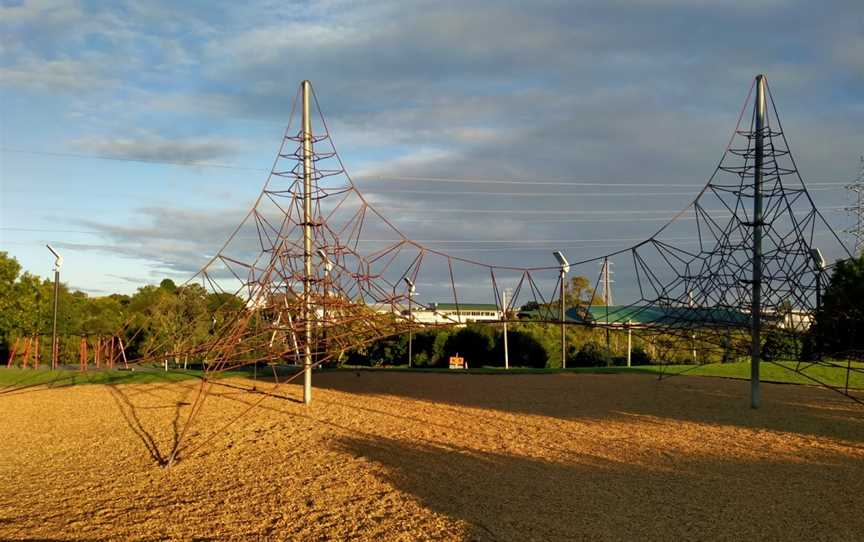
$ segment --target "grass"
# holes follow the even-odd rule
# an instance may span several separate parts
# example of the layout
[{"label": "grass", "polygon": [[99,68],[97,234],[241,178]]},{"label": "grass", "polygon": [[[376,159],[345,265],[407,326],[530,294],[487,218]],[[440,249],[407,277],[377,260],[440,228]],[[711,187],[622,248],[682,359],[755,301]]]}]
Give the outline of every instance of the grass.
[{"label": "grass", "polygon": [[[807,364],[801,363],[802,369],[801,373],[793,371],[799,363],[792,361],[772,363],[764,362],[760,364],[760,381],[769,382],[800,384],[813,384],[822,383],[837,387],[845,387],[846,383],[847,371],[845,367],[829,367],[822,365],[807,366]],[[684,365],[666,366],[665,370],[666,374],[683,374],[697,376],[718,377],[740,379],[750,379],[750,362],[739,362],[737,363],[702,365]],[[849,371],[849,388],[864,389],[864,372]],[[864,363],[854,362],[850,365],[860,371],[864,370]],[[646,366],[655,372],[660,372],[661,366]]]},{"label": "grass", "polygon": [[[585,367],[562,369],[546,368],[540,369],[515,367],[506,371],[499,367],[480,367],[458,372],[445,368],[409,368],[403,365],[382,367],[348,366],[336,369],[323,369],[329,371],[387,371],[429,373],[493,374],[498,375],[576,373],[606,374],[639,373],[745,379],[750,379],[750,362],[702,365],[648,365],[629,367]],[[85,372],[74,370],[38,370],[12,368],[0,370],[0,388],[16,388],[43,385],[61,386],[87,384],[110,384],[164,382],[187,380],[201,377],[203,373],[199,370],[173,370],[166,372],[160,369],[140,367],[136,370],[92,370]],[[782,362],[778,364],[763,362],[760,368],[760,379],[764,382],[799,384],[818,384],[814,380],[836,387],[845,387],[847,372],[845,367],[812,366],[803,370],[803,374],[795,372],[796,362]],[[864,389],[864,373],[852,371],[849,375],[849,388]],[[221,373],[220,377],[230,376],[251,378],[251,369],[245,368],[240,370]],[[852,367],[864,371],[864,363],[854,361]],[[261,377],[266,378],[268,372],[261,372]]]},{"label": "grass", "polygon": [[[750,379],[750,362],[738,362],[736,363],[699,365],[646,365],[629,367],[584,367],[561,369],[512,368],[507,371],[499,367],[482,367],[457,372],[472,374],[535,374],[568,373],[612,374],[629,373],[640,373],[729,378],[738,379]],[[760,365],[760,380],[764,382],[799,384],[817,384],[811,377],[823,383],[838,387],[845,387],[847,369],[839,367],[811,366],[803,370],[804,375],[794,372],[797,362],[791,361],[777,364],[764,362]],[[414,368],[410,369],[406,366],[392,366],[377,368],[353,366],[335,370],[407,371],[448,373],[452,370],[445,368]],[[864,373],[852,371],[849,375],[849,388],[864,389]],[[864,371],[864,363],[853,362],[852,367]]]},{"label": "grass", "polygon": [[155,370],[89,370],[85,372],[65,369],[55,370],[38,370],[14,368],[0,369],[0,388],[12,387],[16,388],[43,385],[60,386],[88,384],[112,384],[180,381],[200,377],[202,371],[171,371],[167,372]]}]

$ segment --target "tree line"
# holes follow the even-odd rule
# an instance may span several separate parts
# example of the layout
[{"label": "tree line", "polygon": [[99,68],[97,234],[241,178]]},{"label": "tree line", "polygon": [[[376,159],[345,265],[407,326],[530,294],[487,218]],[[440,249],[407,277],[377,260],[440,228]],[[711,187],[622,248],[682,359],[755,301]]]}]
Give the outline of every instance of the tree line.
[{"label": "tree line", "polygon": [[[177,285],[167,278],[158,285],[141,286],[133,295],[117,294],[93,297],[60,284],[58,334],[63,337],[108,336],[122,331],[129,357],[152,350],[155,345],[165,345],[165,351],[179,351],[209,341],[226,320],[245,308],[242,300],[230,294],[208,293],[200,284]],[[808,332],[796,335],[776,330],[767,332],[762,354],[769,359],[811,358],[822,355],[860,355],[864,350],[864,255],[837,263],[822,296],[822,303]],[[40,335],[50,345],[53,303],[53,283],[24,271],[16,259],[0,251],[0,359],[5,360],[15,339]],[[443,367],[454,354],[465,358],[470,366],[504,366],[504,345],[502,324],[473,324],[460,328],[427,328],[412,334],[412,364],[423,367]],[[633,336],[633,363],[667,362],[686,363],[695,362],[735,361],[739,355],[722,344],[732,336],[710,344],[698,337],[663,334]],[[561,367],[560,326],[526,322],[509,324],[508,340],[510,365],[516,367]],[[612,330],[608,339],[605,330],[579,326],[566,326],[567,366],[609,365],[626,362],[626,330]],[[408,335],[385,338],[343,353],[338,362],[360,365],[392,365],[408,363]],[[600,302],[585,277],[575,277],[570,281],[565,305],[571,307]],[[61,347],[61,359],[77,360],[77,342],[67,340]],[[544,306],[528,303],[521,310],[557,311],[557,299]]]}]

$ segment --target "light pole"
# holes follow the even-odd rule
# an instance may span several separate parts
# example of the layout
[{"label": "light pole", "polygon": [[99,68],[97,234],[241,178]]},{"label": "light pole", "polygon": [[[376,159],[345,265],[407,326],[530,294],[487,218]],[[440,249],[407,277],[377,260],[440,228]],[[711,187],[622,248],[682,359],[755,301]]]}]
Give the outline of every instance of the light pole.
[{"label": "light pole", "polygon": [[408,356],[408,367],[412,368],[412,342],[413,338],[412,327],[413,323],[412,306],[412,297],[415,292],[415,284],[409,277],[403,277],[408,287],[408,307],[409,329]]},{"label": "light pole", "polygon": [[47,249],[55,256],[54,271],[54,293],[53,316],[52,341],[52,369],[56,369],[59,361],[58,358],[59,351],[58,347],[57,330],[58,305],[59,301],[59,287],[60,269],[62,265],[63,259],[50,245],[46,244]]},{"label": "light pole", "polygon": [[552,253],[560,265],[560,311],[561,333],[561,344],[562,368],[566,370],[566,348],[565,325],[565,296],[566,276],[569,271],[570,267],[569,263],[560,251],[556,251]]},{"label": "light pole", "polygon": [[504,354],[505,370],[509,370],[509,359],[508,336],[508,332],[507,323],[508,319],[507,308],[507,299],[509,288],[505,288],[502,293],[503,318],[504,324],[503,332],[504,348]]},{"label": "light pole", "polygon": [[[810,252],[814,265],[814,269],[816,273],[816,314],[817,318],[821,308],[821,295],[822,283],[821,285],[822,274],[826,268],[826,262],[821,252],[818,248],[811,248]],[[817,325],[816,332],[816,339],[817,355],[820,360],[822,357],[822,349],[821,330]]]},{"label": "light pole", "polygon": [[332,263],[326,253],[323,249],[318,249],[317,252],[324,262],[325,278],[323,291],[322,312],[322,345],[325,357],[327,352],[327,307],[328,285],[331,277]]}]

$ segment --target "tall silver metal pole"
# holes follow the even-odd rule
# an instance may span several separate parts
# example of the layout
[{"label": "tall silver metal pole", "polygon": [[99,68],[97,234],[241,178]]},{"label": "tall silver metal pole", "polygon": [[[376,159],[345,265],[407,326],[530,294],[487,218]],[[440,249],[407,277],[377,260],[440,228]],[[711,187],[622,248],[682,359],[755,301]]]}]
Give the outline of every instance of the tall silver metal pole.
[{"label": "tall silver metal pole", "polygon": [[507,288],[502,293],[503,317],[504,322],[503,331],[504,350],[504,354],[505,370],[509,370],[509,356],[508,339],[507,316]]},{"label": "tall silver metal pole", "polygon": [[312,358],[311,347],[313,331],[312,326],[313,309],[311,296],[312,280],[312,180],[313,157],[310,106],[311,84],[305,79],[302,83],[302,133],[303,155],[303,208],[304,262],[303,294],[305,333],[303,366],[304,376],[304,404],[310,405],[312,397]]},{"label": "tall silver metal pole", "polygon": [[752,325],[751,368],[751,408],[760,408],[760,391],[759,387],[760,375],[761,319],[762,247],[762,231],[763,221],[762,198],[765,114],[766,109],[765,96],[765,83],[764,76],[760,74],[756,78],[755,129],[754,186],[753,235],[753,254],[752,305],[751,309]]},{"label": "tall silver metal pole", "polygon": [[565,324],[565,286],[566,272],[562,266],[560,274],[561,278],[560,297],[560,309],[561,331],[561,342],[562,364],[562,368],[566,370],[566,347]]}]

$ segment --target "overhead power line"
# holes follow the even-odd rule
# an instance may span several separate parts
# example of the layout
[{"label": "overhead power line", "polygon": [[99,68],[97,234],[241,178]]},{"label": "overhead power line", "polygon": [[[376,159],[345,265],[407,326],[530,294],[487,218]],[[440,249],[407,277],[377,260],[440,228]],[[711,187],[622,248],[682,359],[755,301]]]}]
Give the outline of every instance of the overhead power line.
[{"label": "overhead power line", "polygon": [[[697,184],[675,183],[652,183],[634,182],[620,183],[605,181],[568,180],[492,179],[475,179],[436,177],[428,177],[389,175],[366,177],[358,175],[358,179],[369,181],[400,181],[434,183],[476,184],[570,186],[635,187],[701,188],[704,183]],[[270,173],[268,169],[256,167],[194,161],[150,159],[141,157],[129,157],[94,154],[61,152],[4,147],[0,147],[0,152],[83,159],[107,160],[112,161],[169,165],[186,167],[230,169]],[[848,184],[848,181],[814,181],[807,182],[807,186],[840,186]]]},{"label": "overhead power line", "polygon": [[[622,183],[606,181],[575,180],[571,181],[561,180],[546,180],[514,179],[510,180],[494,179],[477,179],[434,177],[395,176],[371,176],[369,177],[357,177],[361,180],[374,181],[402,181],[432,183],[486,184],[501,185],[524,185],[571,186],[633,187],[652,187],[683,188],[692,187],[701,188],[705,184],[667,183],[652,183],[632,182]],[[807,182],[807,186],[826,185],[844,185],[848,183],[843,181],[815,181]]]}]

